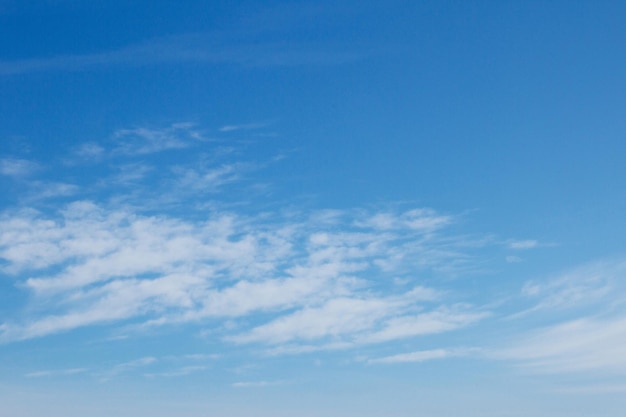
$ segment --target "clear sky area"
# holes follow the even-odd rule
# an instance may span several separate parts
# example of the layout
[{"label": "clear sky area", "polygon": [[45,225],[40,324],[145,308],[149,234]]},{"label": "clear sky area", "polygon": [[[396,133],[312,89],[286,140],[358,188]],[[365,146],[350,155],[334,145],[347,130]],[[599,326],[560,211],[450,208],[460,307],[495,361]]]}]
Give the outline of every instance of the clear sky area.
[{"label": "clear sky area", "polygon": [[623,417],[626,403],[626,1],[288,1],[0,0],[0,417],[591,417]]}]

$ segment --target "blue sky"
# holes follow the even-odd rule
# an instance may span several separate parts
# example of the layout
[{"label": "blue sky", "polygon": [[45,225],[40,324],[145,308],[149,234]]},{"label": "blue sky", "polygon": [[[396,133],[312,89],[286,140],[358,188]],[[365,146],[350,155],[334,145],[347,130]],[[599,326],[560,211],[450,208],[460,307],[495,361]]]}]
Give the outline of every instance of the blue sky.
[{"label": "blue sky", "polygon": [[626,7],[622,2],[284,1],[19,1],[3,0],[0,11],[0,415],[13,416],[289,416],[621,416],[626,405],[626,222],[625,115],[626,107]]}]

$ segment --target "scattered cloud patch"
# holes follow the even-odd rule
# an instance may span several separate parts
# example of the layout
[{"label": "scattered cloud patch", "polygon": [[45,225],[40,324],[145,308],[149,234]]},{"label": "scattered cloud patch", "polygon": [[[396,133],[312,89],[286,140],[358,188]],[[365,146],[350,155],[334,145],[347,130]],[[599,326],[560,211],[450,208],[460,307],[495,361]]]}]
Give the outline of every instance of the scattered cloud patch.
[{"label": "scattered cloud patch", "polygon": [[[412,271],[432,269],[455,260],[458,255],[454,250],[433,254],[440,245],[449,245],[448,239],[439,239],[431,227],[403,227],[403,222],[416,219],[416,210],[396,213],[396,228],[381,230],[366,223],[353,226],[350,213],[337,211],[306,215],[244,217],[233,213],[214,211],[195,221],[163,215],[142,215],[128,208],[108,209],[90,201],[76,201],[65,206],[53,216],[32,210],[4,214],[0,221],[0,255],[3,272],[17,277],[20,286],[33,293],[33,303],[45,302],[48,311],[33,308],[31,316],[20,321],[3,323],[0,340],[7,341],[34,338],[96,324],[121,323],[130,319],[143,321],[145,327],[181,323],[198,323],[211,318],[238,319],[253,314],[280,314],[265,323],[243,330],[239,327],[222,330],[224,339],[239,343],[288,344],[305,341],[355,343],[375,343],[423,334],[454,330],[482,319],[487,314],[469,306],[449,305],[439,300],[439,290],[418,285],[406,272],[405,264],[421,258],[424,265]],[[386,274],[405,277],[410,283],[400,288],[388,280],[396,295],[384,295],[370,288]],[[391,253],[397,258],[393,263],[383,263]],[[428,218],[437,217],[433,211],[428,211]]]},{"label": "scattered cloud patch", "polygon": [[121,129],[116,131],[113,135],[113,140],[117,143],[112,153],[126,155],[142,155],[155,153],[170,150],[186,148],[196,141],[206,140],[200,131],[195,129],[193,124],[189,123],[177,123],[165,128],[147,128],[143,127],[131,129]]},{"label": "scattered cloud patch", "polygon": [[231,132],[243,130],[253,130],[262,128],[267,126],[269,124],[265,123],[247,123],[249,124],[227,125],[223,126],[219,128],[219,131],[224,133],[229,132]]},{"label": "scattered cloud patch", "polygon": [[102,146],[97,143],[93,142],[88,142],[80,145],[74,152],[75,156],[83,160],[92,160],[101,158],[105,154],[105,150]]},{"label": "scattered cloud patch", "polygon": [[55,376],[63,376],[81,374],[86,372],[89,370],[85,368],[70,368],[72,369],[51,370],[37,371],[28,373],[23,376],[30,378],[52,377]]},{"label": "scattered cloud patch", "polygon": [[59,182],[33,181],[29,183],[29,193],[26,198],[27,201],[32,202],[61,197],[69,197],[75,195],[80,191],[80,187],[74,184]]},{"label": "scattered cloud patch", "polygon": [[12,158],[2,158],[0,161],[0,175],[2,175],[14,178],[23,178],[29,176],[35,172],[39,169],[39,165],[36,163],[28,160]]},{"label": "scattered cloud patch", "polygon": [[526,239],[528,240],[512,240],[508,241],[508,246],[510,249],[519,250],[524,250],[536,248],[539,244],[540,243],[536,240]]},{"label": "scattered cloud patch", "polygon": [[434,231],[448,225],[452,222],[452,217],[440,214],[429,208],[415,209],[405,212],[400,216],[384,212],[365,217],[357,222],[356,224],[363,227],[371,227],[378,230],[388,230],[408,228],[408,229],[424,231],[425,232]]},{"label": "scattered cloud patch", "polygon": [[243,174],[253,167],[249,164],[226,164],[216,167],[204,167],[199,169],[179,167],[174,167],[172,170],[176,177],[176,182],[179,188],[203,192],[216,192],[226,185],[234,182],[240,179]]}]

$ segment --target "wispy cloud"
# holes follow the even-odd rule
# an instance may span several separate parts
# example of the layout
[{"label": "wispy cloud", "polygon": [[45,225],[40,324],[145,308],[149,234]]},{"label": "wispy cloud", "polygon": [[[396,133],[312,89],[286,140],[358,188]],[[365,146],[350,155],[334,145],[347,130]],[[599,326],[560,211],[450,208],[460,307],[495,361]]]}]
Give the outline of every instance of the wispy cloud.
[{"label": "wispy cloud", "polygon": [[[115,323],[131,318],[144,318],[146,324],[152,325],[203,320],[212,317],[242,317],[255,312],[285,312],[281,318],[243,333],[230,334],[231,340],[241,342],[269,341],[282,342],[337,336],[360,343],[370,343],[460,328],[482,318],[486,314],[468,307],[438,307],[430,312],[414,315],[415,303],[436,301],[437,290],[418,286],[406,289],[394,296],[374,296],[369,289],[369,276],[391,273],[403,274],[403,264],[421,257],[428,259],[439,243],[431,228],[400,226],[405,219],[415,217],[414,212],[398,214],[397,228],[380,231],[363,223],[355,229],[350,215],[339,213],[340,222],[325,231],[317,215],[300,218],[248,218],[229,213],[212,212],[205,219],[193,222],[169,216],[147,216],[125,209],[109,210],[90,201],[70,203],[52,218],[32,210],[4,216],[1,220],[0,256],[5,262],[2,266],[4,273],[30,276],[21,284],[53,309],[20,323],[5,323],[0,339],[6,341],[31,338],[99,323]],[[455,252],[439,255],[424,264],[424,269],[455,259]],[[394,263],[380,266],[390,253],[398,255]],[[413,245],[428,233],[428,244]]]},{"label": "wispy cloud", "polygon": [[195,169],[194,168],[174,167],[172,170],[175,176],[175,181],[178,189],[192,190],[196,192],[215,192],[221,189],[224,185],[232,183],[240,179],[243,174],[253,169],[252,164],[234,163],[232,164],[225,164],[215,167],[203,167]]},{"label": "wispy cloud", "polygon": [[28,378],[54,377],[55,376],[64,376],[80,374],[87,372],[89,370],[86,368],[72,368],[70,369],[50,370],[36,371],[25,374],[24,376]]},{"label": "wispy cloud", "polygon": [[453,221],[452,217],[439,214],[432,209],[424,208],[406,211],[400,217],[392,213],[377,213],[373,215],[357,221],[357,225],[361,226],[370,227],[379,230],[403,229],[407,228],[415,230],[427,231],[434,231],[448,225]]},{"label": "wispy cloud", "polygon": [[536,240],[529,239],[525,240],[511,240],[507,242],[507,246],[511,249],[518,250],[524,250],[536,248],[539,244],[540,243]]},{"label": "wispy cloud", "polygon": [[145,66],[172,63],[237,64],[247,66],[261,66],[329,65],[355,61],[370,52],[347,45],[322,45],[307,43],[280,42],[236,41],[226,39],[218,40],[215,34],[188,34],[152,39],[147,41],[129,45],[119,49],[80,55],[70,54],[44,58],[34,58],[10,61],[0,61],[0,75],[10,75],[49,71],[82,71],[108,67]]},{"label": "wispy cloud", "polygon": [[166,128],[147,128],[143,127],[131,129],[121,129],[116,131],[113,135],[113,139],[117,145],[112,152],[117,154],[132,155],[140,155],[160,152],[166,150],[179,149],[186,148],[195,142],[206,140],[199,130],[195,129],[193,124],[189,123],[178,123]]},{"label": "wispy cloud", "polygon": [[529,371],[539,373],[581,373],[596,372],[622,375],[626,373],[626,355],[622,354],[626,342],[626,317],[621,316],[605,317],[585,318],[569,321],[532,332],[527,336],[516,342],[516,346],[498,352],[499,357],[515,361]]},{"label": "wispy cloud", "polygon": [[617,258],[587,264],[568,271],[549,280],[527,282],[522,289],[523,296],[535,303],[533,306],[509,317],[509,319],[519,319],[537,313],[541,313],[543,321],[552,323],[541,328],[526,331],[511,340],[509,347],[498,350],[495,356],[513,361],[528,371],[540,373],[581,373],[622,374],[626,373],[626,357],[623,353],[623,347],[626,343],[626,317],[623,313],[623,306],[626,301],[624,278],[626,274],[626,262]]},{"label": "wispy cloud", "polygon": [[[199,156],[193,145],[212,145],[202,129],[192,123],[177,123],[162,128],[144,127],[117,130],[108,143],[86,142],[74,157],[105,162],[107,174],[94,179],[97,190],[110,190],[99,202],[88,179],[78,187],[68,189],[64,200],[52,201],[38,210],[32,201],[0,215],[0,271],[15,281],[17,288],[28,293],[30,303],[22,315],[0,324],[0,342],[9,343],[96,325],[107,325],[128,333],[152,330],[157,326],[189,325],[208,337],[268,355],[279,355],[355,348],[464,329],[493,315],[490,309],[466,302],[462,294],[450,291],[448,282],[458,276],[474,274],[478,267],[477,252],[501,242],[485,236],[470,236],[454,232],[461,218],[429,208],[400,207],[305,210],[278,210],[247,214],[236,205],[220,204],[219,192],[242,182],[249,172],[262,170],[264,164],[237,160],[239,152],[227,150]],[[152,369],[144,374],[152,376],[178,376],[198,370],[205,364],[184,364],[168,369]],[[177,152],[175,165],[155,164],[153,154],[168,151]],[[133,362],[116,366],[109,375],[151,363]],[[163,209],[169,198],[177,199],[173,210]],[[251,129],[257,126],[243,125],[221,130]],[[193,210],[193,204],[202,204],[202,210]]]},{"label": "wispy cloud", "polygon": [[619,260],[609,260],[596,262],[581,266],[549,279],[527,281],[522,288],[522,295],[535,302],[534,306],[515,315],[514,317],[528,314],[537,311],[549,309],[568,309],[591,305],[602,300],[613,300],[621,294],[624,286],[621,282],[623,277],[626,273],[626,262]]},{"label": "wispy cloud", "polygon": [[124,164],[117,167],[117,173],[102,182],[105,182],[122,185],[135,185],[146,178],[155,168],[147,164],[139,162],[136,163]]},{"label": "wispy cloud", "polygon": [[59,197],[67,197],[72,196],[78,193],[80,189],[79,185],[69,183],[48,181],[28,181],[29,193],[26,195],[25,200],[31,203],[35,201]]},{"label": "wispy cloud", "polygon": [[398,339],[422,335],[440,333],[457,329],[470,325],[489,316],[489,312],[477,310],[470,306],[460,305],[455,305],[451,307],[443,306],[433,311],[421,314],[410,316],[395,317],[386,322],[382,329],[360,338],[362,342],[371,343],[378,343]]},{"label": "wispy cloud", "polygon": [[141,368],[155,363],[157,361],[156,357],[148,356],[134,360],[118,364],[111,368],[107,374],[109,376],[117,375],[137,368]]},{"label": "wispy cloud", "polygon": [[233,337],[234,341],[241,343],[260,342],[275,344],[289,342],[295,340],[312,340],[330,337],[335,338],[350,335],[374,328],[377,322],[407,308],[416,302],[433,299],[434,291],[422,288],[418,288],[400,297],[372,298],[367,299],[351,298],[333,298],[320,307],[302,309],[294,313],[253,329],[249,333]]},{"label": "wispy cloud", "polygon": [[38,170],[39,166],[38,164],[32,161],[22,159],[10,158],[2,158],[0,161],[0,175],[8,176],[15,178],[21,178],[26,177]]},{"label": "wispy cloud", "polygon": [[220,132],[231,132],[243,130],[250,130],[259,129],[268,126],[268,123],[246,123],[244,124],[225,125],[220,128],[219,129]]},{"label": "wispy cloud", "polygon": [[210,367],[202,365],[195,365],[193,366],[186,366],[171,370],[162,372],[145,373],[144,375],[147,377],[180,377],[190,375],[190,374],[207,370]]},{"label": "wispy cloud", "polygon": [[417,363],[447,358],[468,356],[474,350],[470,349],[433,349],[431,350],[423,350],[399,354],[367,360],[367,363],[376,364]]},{"label": "wispy cloud", "polygon": [[97,143],[93,142],[88,142],[82,144],[75,149],[74,154],[78,157],[82,159],[89,160],[98,159],[105,153],[105,149]]}]

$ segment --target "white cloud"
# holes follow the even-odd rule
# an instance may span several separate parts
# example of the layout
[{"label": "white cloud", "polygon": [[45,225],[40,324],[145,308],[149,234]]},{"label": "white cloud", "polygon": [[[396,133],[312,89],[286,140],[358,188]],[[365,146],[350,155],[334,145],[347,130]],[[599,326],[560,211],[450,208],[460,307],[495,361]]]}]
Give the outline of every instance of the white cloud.
[{"label": "white cloud", "polygon": [[[1,324],[0,339],[5,342],[38,337],[101,323],[120,323],[133,318],[139,327],[189,322],[201,323],[208,318],[239,319],[254,313],[266,313],[265,323],[249,328],[240,325],[221,329],[218,336],[241,343],[270,343],[276,348],[311,341],[317,346],[337,347],[341,344],[376,343],[399,338],[451,330],[468,325],[484,317],[485,313],[458,306],[446,307],[439,299],[442,292],[416,284],[417,274],[467,257],[449,236],[440,239],[431,226],[409,227],[405,223],[425,214],[430,218],[438,217],[432,210],[396,213],[395,228],[385,230],[362,223],[355,227],[351,211],[325,211],[308,215],[296,214],[246,217],[227,212],[211,211],[202,219],[191,221],[170,216],[144,215],[127,208],[108,209],[89,201],[75,201],[50,216],[31,209],[4,213],[0,219],[0,268],[33,295],[29,316]],[[373,283],[382,283],[386,278],[396,295],[370,289]],[[441,303],[435,308],[416,314],[428,303]],[[394,284],[400,276],[406,284],[400,287]],[[375,213],[368,215],[358,211],[363,218],[377,218]],[[385,211],[386,218],[393,218],[393,212]]]},{"label": "white cloud", "polygon": [[39,165],[31,161],[26,160],[22,159],[8,158],[2,158],[0,161],[0,175],[9,176],[9,177],[18,178],[27,177],[38,169]]},{"label": "white cloud", "polygon": [[441,349],[435,349],[431,350],[425,350],[406,353],[368,360],[367,363],[408,363],[421,362],[445,358],[453,356],[459,356],[458,352]]},{"label": "white cloud", "polygon": [[105,153],[105,149],[97,143],[93,142],[87,142],[79,146],[75,151],[75,155],[82,159],[88,160],[100,158]]},{"label": "white cloud", "polygon": [[623,259],[615,258],[586,264],[543,281],[534,280],[526,282],[522,289],[522,295],[535,304],[507,318],[518,319],[534,313],[541,313],[542,322],[553,323],[538,330],[528,330],[509,341],[509,346],[502,349],[496,349],[494,356],[514,361],[526,370],[539,373],[597,373],[602,374],[613,373],[622,374],[626,373],[626,357],[623,353],[623,346],[626,346],[626,317],[622,312],[626,297],[625,285],[626,263]]},{"label": "white cloud", "polygon": [[506,262],[511,263],[518,263],[523,261],[523,259],[517,256],[506,256],[505,258]]},{"label": "white cloud", "polygon": [[85,368],[72,368],[68,369],[47,370],[30,372],[24,375],[25,377],[30,378],[50,377],[57,376],[65,376],[85,373],[89,370]]},{"label": "white cloud", "polygon": [[536,302],[535,306],[514,315],[518,316],[549,309],[571,309],[590,305],[604,300],[610,302],[614,300],[626,297],[621,295],[624,289],[623,278],[626,274],[626,262],[619,260],[608,260],[591,263],[568,271],[553,278],[541,281],[534,280],[526,282],[522,289],[522,295]]},{"label": "white cloud", "polygon": [[149,128],[143,127],[131,129],[119,129],[112,135],[117,145],[113,152],[118,154],[131,155],[141,155],[159,152],[166,150],[179,149],[185,148],[197,142],[206,140],[203,135],[199,130],[195,129],[193,124],[189,123],[177,123],[165,128]]},{"label": "white cloud", "polygon": [[74,184],[59,182],[51,182],[33,181],[29,183],[30,188],[27,200],[31,202],[39,200],[60,197],[67,197],[72,196],[78,193],[80,189],[80,187]]},{"label": "white cloud", "polygon": [[476,311],[466,306],[454,306],[451,308],[444,306],[434,311],[421,314],[396,317],[392,318],[385,323],[382,329],[363,336],[358,339],[362,343],[379,343],[392,340],[428,334],[440,333],[465,327],[489,316],[489,312]]},{"label": "white cloud", "polygon": [[449,225],[452,221],[452,217],[440,214],[431,209],[426,208],[409,210],[403,213],[399,216],[397,214],[388,212],[376,213],[374,215],[366,216],[362,219],[357,221],[357,225],[364,227],[370,227],[378,230],[407,229],[418,230],[427,232],[436,230]]},{"label": "white cloud", "polygon": [[133,369],[150,365],[158,361],[155,357],[147,356],[134,360],[122,363],[115,366],[110,370],[110,374],[118,374]]},{"label": "white cloud", "polygon": [[[488,316],[486,312],[474,311],[466,306],[440,307],[433,311],[417,314],[413,311],[424,309],[420,302],[436,300],[435,292],[426,288],[418,288],[398,296],[361,298],[332,298],[319,307],[307,307],[241,334],[231,337],[230,340],[240,343],[260,343],[284,346],[270,349],[269,353],[301,353],[322,350],[343,349],[358,345],[384,342],[421,335],[445,332],[469,325]],[[311,346],[310,342],[318,343]]]},{"label": "white cloud", "polygon": [[218,130],[221,132],[231,132],[241,130],[250,130],[262,128],[267,126],[269,124],[265,123],[246,123],[248,124],[227,125],[223,126]]},{"label": "white cloud", "polygon": [[538,246],[539,242],[536,240],[527,239],[529,240],[511,240],[508,242],[508,246],[510,249],[521,250],[525,250],[534,248]]},{"label": "white cloud", "polygon": [[382,318],[390,314],[390,310],[396,310],[393,300],[373,299],[336,298],[328,301],[321,307],[304,309],[261,326],[255,328],[246,334],[236,336],[231,339],[240,343],[259,342],[275,344],[289,342],[293,340],[309,340],[330,337],[339,337],[370,329]]},{"label": "white cloud", "polygon": [[110,180],[113,184],[129,185],[134,184],[146,178],[147,174],[154,170],[153,167],[144,163],[133,163],[131,164],[125,164],[117,167],[117,172]]},{"label": "white cloud", "polygon": [[621,316],[605,317],[585,318],[569,321],[533,332],[517,341],[513,347],[499,351],[497,355],[501,358],[513,360],[531,372],[544,373],[583,373],[595,372],[621,374],[626,374],[626,355],[624,355],[624,346],[626,346],[626,317]]},{"label": "white cloud", "polygon": [[176,177],[176,183],[177,189],[190,189],[196,192],[215,192],[225,185],[237,181],[243,173],[253,168],[250,164],[223,164],[217,167],[211,167],[198,169],[178,167],[173,168],[172,170]]}]

